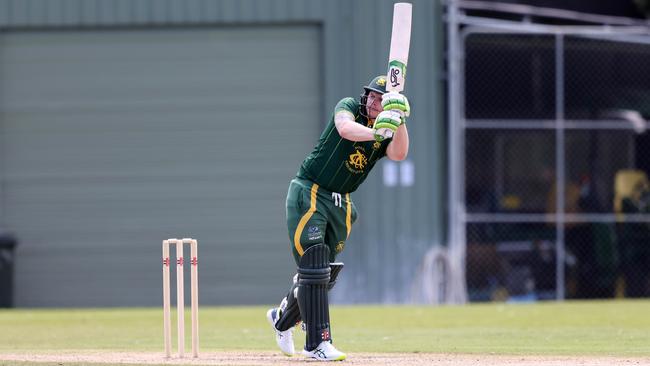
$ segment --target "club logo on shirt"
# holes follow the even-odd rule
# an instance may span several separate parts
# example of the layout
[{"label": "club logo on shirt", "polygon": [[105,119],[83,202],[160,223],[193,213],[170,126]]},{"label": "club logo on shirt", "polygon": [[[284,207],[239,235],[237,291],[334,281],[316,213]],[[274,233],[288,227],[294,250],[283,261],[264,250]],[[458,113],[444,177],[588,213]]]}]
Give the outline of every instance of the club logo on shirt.
[{"label": "club logo on shirt", "polygon": [[341,253],[344,250],[345,246],[345,242],[343,241],[339,241],[336,246],[335,249],[337,253]]},{"label": "club logo on shirt", "polygon": [[355,152],[349,155],[348,159],[345,163],[345,165],[349,171],[355,174],[363,173],[363,170],[366,166],[368,162],[363,146],[355,146]]},{"label": "club logo on shirt", "polygon": [[379,150],[381,146],[381,142],[375,141],[372,146],[373,150]]}]

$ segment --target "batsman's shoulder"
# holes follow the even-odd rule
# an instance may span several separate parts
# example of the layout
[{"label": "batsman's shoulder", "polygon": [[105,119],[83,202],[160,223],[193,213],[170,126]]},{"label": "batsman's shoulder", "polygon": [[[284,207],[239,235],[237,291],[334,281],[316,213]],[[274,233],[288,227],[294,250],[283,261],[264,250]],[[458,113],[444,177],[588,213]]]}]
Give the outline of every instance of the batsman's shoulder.
[{"label": "batsman's shoulder", "polygon": [[355,99],[351,97],[345,97],[338,102],[335,107],[335,113],[343,110],[351,112],[354,115],[358,109],[359,105],[358,101]]}]

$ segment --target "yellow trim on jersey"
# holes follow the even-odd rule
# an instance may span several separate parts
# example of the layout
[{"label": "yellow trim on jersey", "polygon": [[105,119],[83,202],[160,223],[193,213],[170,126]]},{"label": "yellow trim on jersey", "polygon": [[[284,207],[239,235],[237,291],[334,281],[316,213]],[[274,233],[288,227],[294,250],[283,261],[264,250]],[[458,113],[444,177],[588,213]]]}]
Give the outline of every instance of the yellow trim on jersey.
[{"label": "yellow trim on jersey", "polygon": [[352,207],[349,193],[346,193],[347,206],[346,207],[346,221],[347,237],[348,239],[351,231],[352,222],[351,218],[352,212]]},{"label": "yellow trim on jersey", "polygon": [[305,253],[300,242],[300,238],[303,230],[305,226],[316,210],[316,197],[319,186],[315,183],[311,186],[310,203],[310,207],[306,213],[302,217],[299,222],[296,230],[294,234],[294,246],[301,257]]}]

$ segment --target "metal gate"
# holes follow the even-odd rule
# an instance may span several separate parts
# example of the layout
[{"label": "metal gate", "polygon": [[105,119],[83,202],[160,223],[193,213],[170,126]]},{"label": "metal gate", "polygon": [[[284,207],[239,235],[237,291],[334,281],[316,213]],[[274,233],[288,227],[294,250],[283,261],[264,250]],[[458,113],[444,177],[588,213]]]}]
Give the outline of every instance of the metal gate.
[{"label": "metal gate", "polygon": [[650,215],[650,188],[647,177],[650,167],[650,139],[645,118],[650,117],[650,74],[646,71],[650,54],[650,33],[647,26],[629,19],[594,16],[571,20],[560,11],[552,11],[556,23],[577,23],[581,25],[553,25],[530,18],[538,15],[533,8],[509,15],[509,20],[489,19],[474,14],[487,11],[484,3],[451,1],[447,11],[449,50],[448,68],[449,124],[449,237],[451,261],[465,268],[463,285],[468,301],[531,301],[545,299],[627,297],[650,296]]}]

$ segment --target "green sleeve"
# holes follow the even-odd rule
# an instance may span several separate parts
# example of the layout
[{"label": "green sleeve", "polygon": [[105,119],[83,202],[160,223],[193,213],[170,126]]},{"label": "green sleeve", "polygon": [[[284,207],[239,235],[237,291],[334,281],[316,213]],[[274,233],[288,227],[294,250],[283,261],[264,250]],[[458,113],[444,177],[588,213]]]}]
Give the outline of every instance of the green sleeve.
[{"label": "green sleeve", "polygon": [[337,104],[336,103],[334,114],[338,113],[340,111],[347,111],[351,113],[356,117],[358,114],[358,104],[354,98],[349,97],[341,99]]}]

